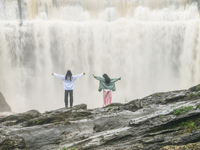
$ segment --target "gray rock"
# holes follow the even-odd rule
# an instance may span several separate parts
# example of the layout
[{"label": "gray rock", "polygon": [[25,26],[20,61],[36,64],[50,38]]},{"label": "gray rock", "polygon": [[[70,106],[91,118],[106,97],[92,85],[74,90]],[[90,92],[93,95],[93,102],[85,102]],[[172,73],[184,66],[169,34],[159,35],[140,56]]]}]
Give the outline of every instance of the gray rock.
[{"label": "gray rock", "polygon": [[11,111],[11,107],[9,106],[5,100],[5,99],[2,93],[0,91],[0,112],[2,112]]},{"label": "gray rock", "polygon": [[87,109],[87,105],[85,104],[81,104],[73,106],[73,109],[85,109],[83,110]]},{"label": "gray rock", "polygon": [[[64,108],[41,113],[36,110],[32,110],[27,112],[0,118],[0,149],[16,149],[21,150],[25,149],[34,150],[48,150],[65,149],[94,150],[157,150],[168,145],[185,145],[183,144],[198,142],[200,138],[200,98],[197,86],[191,90],[184,90],[161,93],[156,93],[141,99],[133,100],[126,104],[114,103],[106,107],[93,109],[87,109],[87,104],[80,104],[68,109]],[[188,106],[193,106],[186,110],[185,110]],[[176,110],[180,113],[175,114]]]}]

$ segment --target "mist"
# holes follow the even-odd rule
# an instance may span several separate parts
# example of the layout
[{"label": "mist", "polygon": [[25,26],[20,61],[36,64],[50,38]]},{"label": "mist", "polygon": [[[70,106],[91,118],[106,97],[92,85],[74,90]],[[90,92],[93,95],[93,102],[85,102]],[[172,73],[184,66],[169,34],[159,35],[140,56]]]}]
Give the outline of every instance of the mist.
[{"label": "mist", "polygon": [[22,0],[20,9],[17,0],[0,0],[0,92],[2,92],[6,100],[14,112],[22,112],[32,109],[36,109],[42,112],[49,110],[56,109],[64,107],[64,88],[61,80],[51,75],[52,72],[65,75],[67,70],[71,70],[74,75],[84,72],[87,74],[75,81],[74,96],[74,105],[82,103],[88,104],[88,108],[102,107],[103,101],[103,93],[98,91],[98,81],[93,78],[92,74],[99,76],[106,73],[112,78],[122,77],[122,80],[116,82],[116,91],[112,93],[112,102],[118,103],[123,103],[146,96],[153,93],[184,89],[197,84],[200,82],[200,25],[198,3],[194,3],[186,0],[174,1],[142,1],[128,0],[122,1],[118,0],[114,1],[99,0],[53,0],[47,2],[43,0]]}]

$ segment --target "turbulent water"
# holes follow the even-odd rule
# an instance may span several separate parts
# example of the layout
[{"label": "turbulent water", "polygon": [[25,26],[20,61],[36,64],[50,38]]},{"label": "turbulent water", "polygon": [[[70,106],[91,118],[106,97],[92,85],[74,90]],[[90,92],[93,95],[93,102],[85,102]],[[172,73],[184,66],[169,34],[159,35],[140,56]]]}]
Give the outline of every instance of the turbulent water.
[{"label": "turbulent water", "polygon": [[64,92],[61,80],[51,75],[52,72],[64,75],[69,68],[76,75],[85,71],[86,75],[75,81],[74,100],[74,104],[86,103],[89,108],[101,107],[103,102],[102,98],[103,94],[98,91],[98,81],[93,78],[92,74],[99,76],[106,72],[112,78],[122,76],[122,80],[116,83],[116,92],[112,92],[113,102],[119,102],[124,103],[131,100],[145,96],[152,93],[187,88],[200,82],[200,23],[198,5],[199,1],[179,0],[117,0],[20,0],[0,0],[0,90],[4,95],[6,100],[14,112],[20,112],[32,109],[36,109],[42,111],[59,108],[64,106]]}]

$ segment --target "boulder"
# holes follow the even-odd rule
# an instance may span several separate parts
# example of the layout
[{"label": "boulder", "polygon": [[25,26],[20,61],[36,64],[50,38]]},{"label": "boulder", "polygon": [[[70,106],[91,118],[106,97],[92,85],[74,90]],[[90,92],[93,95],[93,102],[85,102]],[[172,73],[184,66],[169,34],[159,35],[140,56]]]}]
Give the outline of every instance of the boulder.
[{"label": "boulder", "polygon": [[11,108],[10,107],[5,100],[5,99],[2,93],[0,91],[0,112],[12,111],[11,110]]}]

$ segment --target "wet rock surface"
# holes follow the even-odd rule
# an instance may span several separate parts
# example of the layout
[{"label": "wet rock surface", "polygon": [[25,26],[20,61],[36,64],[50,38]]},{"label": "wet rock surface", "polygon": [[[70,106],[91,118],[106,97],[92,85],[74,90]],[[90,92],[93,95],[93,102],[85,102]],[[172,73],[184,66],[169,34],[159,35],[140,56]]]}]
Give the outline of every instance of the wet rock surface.
[{"label": "wet rock surface", "polygon": [[11,111],[11,108],[10,107],[5,100],[5,99],[2,93],[0,91],[0,112],[4,112],[9,111],[7,112]]},{"label": "wet rock surface", "polygon": [[36,150],[68,149],[107,150],[166,150],[166,148],[170,148],[182,145],[183,146],[192,146],[187,144],[193,143],[194,146],[199,147],[200,137],[200,84],[187,90],[184,90],[153,94],[144,98],[131,101],[125,104],[114,103],[107,107],[92,109],[87,109],[87,105],[83,104],[77,105],[70,109],[63,108],[56,110],[41,113],[36,110],[31,110],[27,112],[23,113],[0,117],[0,149],[3,150],[12,149],[25,150],[23,149]]}]

